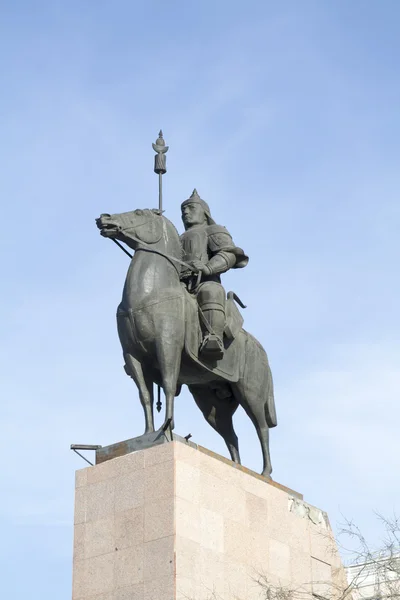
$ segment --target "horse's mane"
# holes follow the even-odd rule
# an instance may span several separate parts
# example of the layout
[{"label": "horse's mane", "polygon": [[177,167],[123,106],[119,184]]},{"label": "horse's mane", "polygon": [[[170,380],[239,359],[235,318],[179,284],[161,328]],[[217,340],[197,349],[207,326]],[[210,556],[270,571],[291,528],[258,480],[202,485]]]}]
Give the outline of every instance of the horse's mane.
[{"label": "horse's mane", "polygon": [[182,244],[180,240],[180,235],[177,229],[173,223],[159,211],[157,211],[157,212],[166,223],[172,230],[176,235],[178,244],[179,244],[180,253],[180,257],[178,258],[182,259],[183,255],[183,249]]},{"label": "horse's mane", "polygon": [[178,237],[179,239],[180,237],[180,235],[177,229],[173,223],[168,218],[163,215],[161,215],[163,219],[169,223],[169,224],[173,229]]}]

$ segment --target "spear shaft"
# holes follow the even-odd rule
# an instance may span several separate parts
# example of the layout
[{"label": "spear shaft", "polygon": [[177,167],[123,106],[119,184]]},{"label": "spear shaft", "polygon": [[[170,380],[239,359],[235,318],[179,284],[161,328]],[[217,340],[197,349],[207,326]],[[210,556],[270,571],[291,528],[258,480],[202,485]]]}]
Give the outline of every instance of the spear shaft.
[{"label": "spear shaft", "polygon": [[159,209],[161,213],[163,209],[162,208],[162,173],[159,173]]},{"label": "spear shaft", "polygon": [[[159,186],[159,210],[161,215],[163,211],[162,198],[162,175],[167,172],[166,165],[166,153],[168,150],[168,146],[166,146],[164,141],[163,136],[162,130],[160,130],[158,138],[152,146],[156,154],[154,158],[154,172],[158,174]],[[161,387],[162,386],[158,385],[157,394],[157,400],[156,407],[158,412],[160,412],[162,407],[161,398]]]},{"label": "spear shaft", "polygon": [[[162,212],[162,173],[160,172],[158,173],[159,183],[159,210],[161,214]],[[158,413],[160,413],[162,407],[161,394],[161,387],[159,384],[157,387],[157,397],[156,408]]]}]

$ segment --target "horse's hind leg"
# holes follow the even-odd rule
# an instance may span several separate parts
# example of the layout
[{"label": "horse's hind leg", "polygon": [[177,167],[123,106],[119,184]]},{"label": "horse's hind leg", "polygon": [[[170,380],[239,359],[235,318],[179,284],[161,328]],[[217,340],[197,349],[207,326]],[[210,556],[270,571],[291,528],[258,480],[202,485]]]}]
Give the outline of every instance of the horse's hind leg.
[{"label": "horse's hind leg", "polygon": [[240,458],[238,444],[238,439],[233,427],[232,417],[238,406],[236,399],[232,396],[228,398],[219,399],[214,390],[207,386],[195,385],[190,385],[188,387],[207,422],[223,437],[233,461],[240,464]]},{"label": "horse's hind leg", "polygon": [[256,377],[252,379],[249,377],[247,382],[241,380],[237,383],[232,384],[233,393],[252,421],[255,427],[261,445],[263,457],[263,468],[262,475],[267,478],[270,478],[272,470],[269,448],[269,428],[266,420],[265,407],[265,402],[263,398],[265,391],[259,381]]},{"label": "horse's hind leg", "polygon": [[138,388],[140,400],[144,410],[145,420],[145,433],[149,433],[154,431],[154,421],[153,406],[154,402],[153,387],[153,383],[150,377],[144,371],[141,363],[129,353],[124,353],[125,365],[125,369],[128,375],[132,377]]}]

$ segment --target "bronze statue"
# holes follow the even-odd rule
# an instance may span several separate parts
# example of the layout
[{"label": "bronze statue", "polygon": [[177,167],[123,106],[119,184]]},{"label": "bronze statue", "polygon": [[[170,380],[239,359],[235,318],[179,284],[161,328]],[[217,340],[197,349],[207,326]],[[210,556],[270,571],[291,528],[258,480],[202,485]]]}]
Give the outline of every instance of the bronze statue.
[{"label": "bronze statue", "polygon": [[272,470],[269,451],[269,428],[277,426],[272,378],[267,356],[259,342],[242,328],[243,319],[236,305],[244,306],[232,291],[226,295],[219,276],[231,268],[245,267],[249,259],[241,249],[235,246],[228,231],[213,221],[208,204],[194,191],[189,199],[182,203],[182,217],[186,231],[180,237],[174,225],[162,214],[162,196],[161,179],[166,170],[166,148],[161,131],[154,147],[156,153],[154,170],[159,176],[159,209],[140,209],[120,214],[103,214],[96,221],[102,236],[112,239],[119,245],[121,241],[136,252],[133,256],[121,246],[131,259],[120,304],[117,310],[117,325],[125,363],[125,371],[136,382],[145,416],[145,433],[154,432],[153,389],[155,383],[164,390],[166,401],[164,428],[174,428],[174,398],[179,394],[182,385],[186,384],[207,421],[224,439],[233,461],[240,463],[238,440],[233,428],[232,417],[240,403],[255,426],[261,445],[263,456],[263,475],[269,478]]}]

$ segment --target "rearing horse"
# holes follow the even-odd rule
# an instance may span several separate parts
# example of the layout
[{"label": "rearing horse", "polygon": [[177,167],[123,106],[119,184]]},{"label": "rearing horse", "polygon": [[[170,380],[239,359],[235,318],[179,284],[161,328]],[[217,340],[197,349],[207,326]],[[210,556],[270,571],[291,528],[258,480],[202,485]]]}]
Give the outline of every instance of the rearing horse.
[{"label": "rearing horse", "polygon": [[123,351],[126,372],[136,383],[145,415],[146,433],[154,431],[153,396],[153,382],[163,387],[166,399],[165,426],[169,423],[174,427],[174,399],[183,383],[187,384],[189,389],[207,421],[224,439],[233,461],[240,463],[238,441],[231,419],[239,404],[243,407],[255,426],[261,445],[263,456],[263,475],[269,478],[272,470],[269,451],[269,428],[277,425],[271,373],[266,353],[258,341],[242,328],[232,343],[237,345],[238,375],[235,381],[226,380],[211,369],[203,369],[200,363],[190,360],[185,349],[185,336],[194,331],[200,330],[197,313],[192,307],[196,302],[181,283],[182,249],[178,233],[173,224],[156,210],[140,209],[129,212],[111,215],[102,215],[96,222],[102,236],[122,241],[135,251],[129,267],[123,291],[122,300],[117,310],[118,333]]}]

